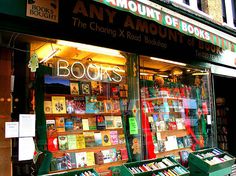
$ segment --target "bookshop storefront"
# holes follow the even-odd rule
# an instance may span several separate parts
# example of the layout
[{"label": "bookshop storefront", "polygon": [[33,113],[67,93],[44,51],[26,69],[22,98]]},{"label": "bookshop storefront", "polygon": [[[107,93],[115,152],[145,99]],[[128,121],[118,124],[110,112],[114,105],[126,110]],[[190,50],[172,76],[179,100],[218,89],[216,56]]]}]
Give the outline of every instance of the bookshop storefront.
[{"label": "bookshop storefront", "polygon": [[[44,3],[27,1],[27,4],[11,0],[8,6],[15,5],[19,9],[6,12],[1,6],[0,0],[0,16],[4,19],[0,22],[1,46],[0,61],[5,63],[9,66],[7,75],[10,85],[5,85],[11,100],[7,107],[9,111],[5,116],[1,111],[1,120],[6,116],[5,122],[15,121],[9,124],[3,139],[8,142],[12,139],[12,154],[5,156],[12,159],[13,169],[13,174],[20,175],[27,175],[33,172],[41,174],[58,172],[62,171],[79,173],[84,171],[76,171],[87,168],[87,172],[109,173],[116,166],[127,165],[117,170],[127,174],[147,171],[147,168],[127,169],[136,166],[127,162],[158,158],[157,161],[171,167],[176,174],[184,174],[190,172],[181,166],[187,166],[187,160],[186,155],[196,150],[209,147],[216,147],[214,100],[213,86],[211,76],[215,74],[234,76],[231,72],[235,66],[234,55],[230,55],[236,48],[228,34],[225,39],[215,34],[202,24],[198,28],[193,19],[193,24],[187,23],[188,18],[179,16],[176,12],[166,11],[165,7],[149,2],[145,3],[129,1],[123,4],[98,1],[89,2],[82,0],[67,2],[52,1],[48,3]],[[221,150],[214,150],[216,155],[221,154],[227,157],[224,161],[231,165],[233,161],[230,155],[226,155]],[[179,159],[182,165],[178,164],[171,158],[162,158],[171,155]],[[18,126],[19,133],[15,134],[10,129]],[[6,80],[2,72],[1,84]],[[34,166],[30,169],[25,167],[30,163]],[[152,168],[164,168],[161,164]],[[6,142],[6,146],[10,149],[10,144]],[[6,67],[2,65],[0,71]]]}]

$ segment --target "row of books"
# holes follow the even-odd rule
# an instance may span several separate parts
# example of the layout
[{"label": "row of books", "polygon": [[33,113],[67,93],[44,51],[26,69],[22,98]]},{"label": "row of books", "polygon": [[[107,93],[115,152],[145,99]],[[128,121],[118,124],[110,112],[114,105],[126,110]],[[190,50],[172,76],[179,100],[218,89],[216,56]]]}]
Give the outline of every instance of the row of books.
[{"label": "row of books", "polygon": [[123,134],[119,134],[118,131],[114,130],[105,130],[107,131],[93,132],[83,132],[83,134],[59,135],[61,136],[48,136],[48,150],[52,152],[55,151],[62,150],[66,150],[83,149],[88,147],[107,146],[122,144],[125,144],[125,135]]},{"label": "row of books", "polygon": [[50,135],[56,132],[75,131],[95,130],[114,129],[118,129],[123,127],[122,120],[121,116],[109,116],[95,115],[94,117],[82,118],[78,116],[73,116],[68,118],[60,117],[55,117],[55,120],[46,120],[47,131],[48,135]]},{"label": "row of books", "polygon": [[176,167],[169,169],[161,171],[157,171],[159,172],[153,174],[152,176],[177,176],[185,174],[187,174],[187,173],[184,169],[179,166],[176,166]]},{"label": "row of books", "polygon": [[204,161],[208,163],[209,165],[213,165],[217,164],[230,160],[234,159],[230,157],[231,156],[225,155],[222,157],[216,157],[216,156],[210,159],[205,159]]},{"label": "row of books", "polygon": [[181,137],[171,136],[167,136],[167,139],[165,140],[158,140],[154,142],[155,149],[155,153],[163,152],[168,151],[174,150],[176,149],[187,148],[192,146],[192,139],[188,134],[187,136]]},{"label": "row of books", "polygon": [[215,148],[216,149],[214,149],[211,151],[204,153],[200,153],[194,154],[201,159],[206,159],[204,158],[212,157],[223,154],[224,153],[219,150]]},{"label": "row of books", "polygon": [[45,91],[48,94],[62,94],[83,95],[100,95],[119,96],[123,96],[123,91],[127,91],[128,89],[128,85],[126,84],[109,83],[97,81],[76,81],[55,77],[57,76],[52,76],[46,75],[44,79]]},{"label": "row of books", "polygon": [[80,173],[79,176],[96,176],[96,174],[90,171],[87,171]]},{"label": "row of books", "polygon": [[60,170],[66,170],[75,168],[79,168],[89,166],[94,166],[95,164],[100,165],[104,164],[105,163],[110,163],[123,160],[127,160],[128,158],[127,148],[123,148],[119,150],[118,150],[114,148],[110,148],[112,149],[102,150],[101,151],[96,153],[92,152],[88,152],[70,153],[65,153],[65,155],[63,157],[59,158],[53,158],[51,162],[51,171]]},{"label": "row of books", "polygon": [[118,99],[100,100],[95,96],[74,97],[70,99],[66,99],[66,97],[64,96],[51,96],[51,100],[45,100],[44,103],[44,110],[45,114],[75,114],[96,113],[119,113],[120,111],[120,102]]},{"label": "row of books", "polygon": [[163,114],[161,115],[153,114],[152,116],[148,116],[149,124],[150,122],[150,127],[153,132],[159,131],[172,130],[181,130],[185,129],[185,119],[180,117],[180,119],[178,115],[175,115]]}]

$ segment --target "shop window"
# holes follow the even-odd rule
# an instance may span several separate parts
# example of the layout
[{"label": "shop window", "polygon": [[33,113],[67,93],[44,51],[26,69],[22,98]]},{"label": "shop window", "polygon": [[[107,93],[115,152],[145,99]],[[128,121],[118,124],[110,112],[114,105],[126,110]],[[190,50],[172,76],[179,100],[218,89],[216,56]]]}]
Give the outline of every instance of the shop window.
[{"label": "shop window", "polygon": [[[159,157],[169,155],[181,156],[181,151],[186,151],[190,152],[194,150],[211,146],[211,137],[209,134],[209,124],[211,124],[211,112],[209,88],[209,73],[207,70],[194,68],[190,67],[183,63],[175,62],[152,57],[140,56],[140,79],[141,99],[143,130],[144,130],[146,146],[146,157],[149,158]],[[181,163],[185,165],[187,163]]]},{"label": "shop window", "polygon": [[222,12],[223,22],[227,23],[226,13],[225,0],[222,0]]},{"label": "shop window", "polygon": [[232,28],[235,28],[236,24],[236,11],[235,13],[236,4],[235,0],[227,0],[229,1],[222,0],[222,16],[224,24],[227,25]]}]

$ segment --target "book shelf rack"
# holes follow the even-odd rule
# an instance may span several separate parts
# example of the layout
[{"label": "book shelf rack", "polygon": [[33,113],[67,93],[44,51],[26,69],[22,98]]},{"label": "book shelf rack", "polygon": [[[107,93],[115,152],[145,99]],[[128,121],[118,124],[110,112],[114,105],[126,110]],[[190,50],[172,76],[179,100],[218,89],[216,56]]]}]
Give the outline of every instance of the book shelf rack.
[{"label": "book shelf rack", "polygon": [[190,153],[188,158],[189,162],[189,166],[191,174],[191,175],[195,176],[199,175],[206,176],[213,176],[226,175],[231,173],[232,169],[232,165],[234,164],[235,160],[234,156],[231,155],[217,148],[208,148],[210,149],[205,149]]},{"label": "book shelf rack", "polygon": [[164,175],[169,175],[178,176],[176,175],[183,176],[187,176],[189,175],[189,171],[182,166],[176,161],[173,158],[169,157],[162,157],[164,158],[159,158],[155,159],[145,160],[137,162],[131,162],[123,164],[122,167],[120,167],[122,175],[127,176],[145,176]]},{"label": "book shelf rack", "polygon": [[99,176],[99,174],[92,168],[83,168],[85,169],[77,170],[65,171],[61,172],[57,172],[44,175],[38,175],[41,176],[49,176],[53,175],[62,176],[71,176],[80,175],[84,175],[82,174],[89,176]]}]

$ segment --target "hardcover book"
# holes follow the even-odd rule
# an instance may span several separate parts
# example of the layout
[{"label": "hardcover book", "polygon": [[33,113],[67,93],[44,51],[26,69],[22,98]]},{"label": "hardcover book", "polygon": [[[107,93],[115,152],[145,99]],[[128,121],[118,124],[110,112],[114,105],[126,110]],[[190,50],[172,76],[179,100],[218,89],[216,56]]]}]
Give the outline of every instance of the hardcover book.
[{"label": "hardcover book", "polygon": [[77,135],[76,135],[77,149],[84,149],[85,147],[85,139],[83,134],[79,134]]},{"label": "hardcover book", "polygon": [[57,151],[58,151],[58,140],[56,136],[48,136],[47,145],[48,143],[48,150],[52,152]]},{"label": "hardcover book", "polygon": [[105,119],[106,129],[114,129],[115,128],[114,117],[112,116],[105,116]]},{"label": "hardcover book", "polygon": [[77,82],[70,82],[70,93],[73,95],[79,95],[79,83]]},{"label": "hardcover book", "polygon": [[86,106],[85,99],[84,97],[75,97],[74,100],[74,108],[75,114],[84,114],[86,110]]},{"label": "hardcover book", "polygon": [[94,117],[90,117],[88,118],[89,130],[96,130],[97,129],[96,124],[96,118]]},{"label": "hardcover book", "polygon": [[123,128],[122,121],[122,120],[121,116],[114,116],[114,120],[115,128]]},{"label": "hardcover book", "polygon": [[82,118],[77,116],[72,116],[72,118],[71,118],[73,122],[73,130],[75,131],[79,131],[83,130]]},{"label": "hardcover book", "polygon": [[66,104],[65,97],[63,96],[53,96],[51,97],[52,101],[52,113],[55,114],[66,114]]},{"label": "hardcover book", "polygon": [[55,117],[56,124],[56,128],[57,132],[65,132],[65,126],[64,117]]},{"label": "hardcover book", "polygon": [[87,156],[86,155],[87,159],[87,166],[91,166],[95,165],[95,163],[94,152],[86,152]]},{"label": "hardcover book", "polygon": [[118,138],[118,132],[116,131],[110,131],[110,137],[111,145],[117,145],[119,143]]},{"label": "hardcover book", "polygon": [[88,119],[82,119],[83,130],[89,130],[89,123]]},{"label": "hardcover book", "polygon": [[125,139],[125,135],[123,134],[119,134],[118,136],[118,140],[119,144],[125,144],[126,143]]},{"label": "hardcover book", "polygon": [[82,167],[86,167],[87,165],[87,157],[86,152],[80,152],[75,154],[76,156],[76,164],[77,168]]},{"label": "hardcover book", "polygon": [[61,150],[68,150],[68,143],[67,136],[58,136],[58,142],[60,151]]},{"label": "hardcover book", "polygon": [[125,148],[124,148],[120,149],[120,151],[122,160],[128,160],[128,156],[127,149]]},{"label": "hardcover book", "polygon": [[75,108],[74,110],[75,105],[74,100],[68,100],[67,98],[66,103],[66,110],[68,114],[72,114],[75,113]]},{"label": "hardcover book", "polygon": [[94,147],[95,145],[95,143],[94,132],[83,132],[84,137],[85,141],[85,146],[88,147]]},{"label": "hardcover book", "polygon": [[68,149],[71,150],[77,149],[77,140],[76,135],[67,135],[68,145]]},{"label": "hardcover book", "polygon": [[111,145],[110,138],[110,131],[101,131],[102,139],[102,145],[105,146],[110,146]]},{"label": "hardcover book", "polygon": [[68,118],[65,118],[65,130],[68,131],[73,131],[73,125],[74,127],[72,119]]},{"label": "hardcover book", "polygon": [[97,130],[102,130],[106,128],[105,117],[101,115],[97,115],[96,118],[96,122]]},{"label": "hardcover book", "polygon": [[44,113],[47,114],[51,114],[52,112],[52,102],[50,101],[44,101]]},{"label": "hardcover book", "polygon": [[52,136],[56,135],[56,130],[57,132],[56,127],[55,120],[46,120],[47,135],[48,136]]},{"label": "hardcover book", "polygon": [[96,146],[102,146],[102,137],[100,132],[98,133],[94,133],[95,143]]}]

